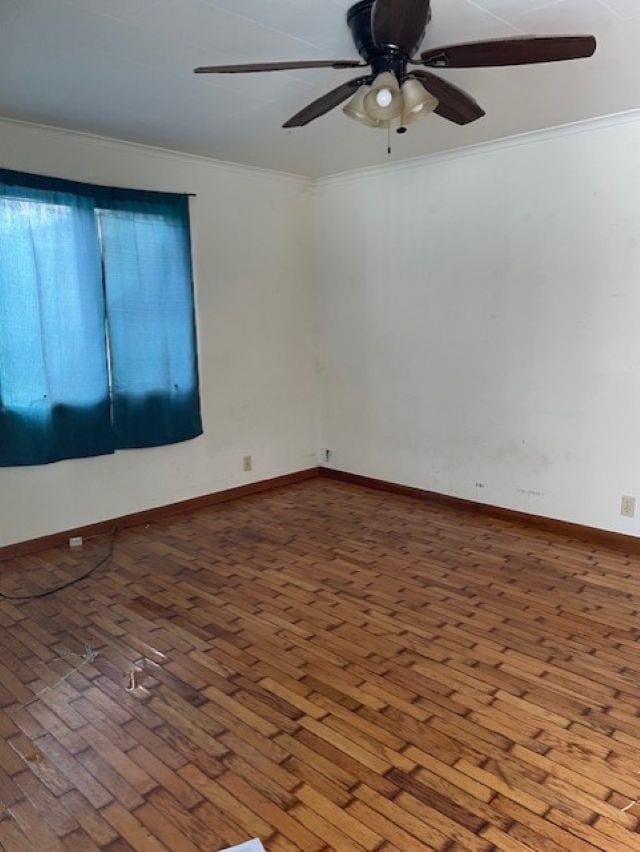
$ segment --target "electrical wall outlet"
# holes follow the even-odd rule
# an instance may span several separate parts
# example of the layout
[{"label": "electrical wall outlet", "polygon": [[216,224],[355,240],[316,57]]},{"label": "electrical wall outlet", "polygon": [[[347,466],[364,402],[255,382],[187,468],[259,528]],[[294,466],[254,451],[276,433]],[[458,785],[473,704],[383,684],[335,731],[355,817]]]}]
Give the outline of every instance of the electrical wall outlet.
[{"label": "electrical wall outlet", "polygon": [[246,455],[248,456],[243,457],[243,470],[246,472],[252,471],[252,456],[250,455]]},{"label": "electrical wall outlet", "polygon": [[83,537],[81,536],[69,537],[69,548],[81,548],[83,545]]},{"label": "electrical wall outlet", "polygon": [[621,501],[621,508],[620,512],[621,516],[631,518],[635,517],[636,509],[636,501],[635,497],[627,496],[622,496]]}]

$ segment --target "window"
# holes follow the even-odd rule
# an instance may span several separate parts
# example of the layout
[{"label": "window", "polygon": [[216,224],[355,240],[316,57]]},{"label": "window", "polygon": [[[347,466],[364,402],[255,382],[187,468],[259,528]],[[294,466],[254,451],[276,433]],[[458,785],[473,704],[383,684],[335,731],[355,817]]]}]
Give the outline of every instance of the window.
[{"label": "window", "polygon": [[106,188],[0,170],[0,466],[25,465],[110,453],[123,448],[158,446],[190,439],[202,433],[200,413],[189,228],[188,201],[186,196]]}]

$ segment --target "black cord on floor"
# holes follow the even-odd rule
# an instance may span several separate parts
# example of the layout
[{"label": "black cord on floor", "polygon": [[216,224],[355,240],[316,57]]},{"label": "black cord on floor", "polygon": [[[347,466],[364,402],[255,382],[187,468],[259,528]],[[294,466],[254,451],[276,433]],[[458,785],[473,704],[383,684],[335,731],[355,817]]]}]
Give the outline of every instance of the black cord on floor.
[{"label": "black cord on floor", "polygon": [[46,598],[71,587],[90,577],[111,560],[113,556],[117,529],[114,529],[110,541],[109,552],[105,554],[102,558],[81,576],[74,578],[63,584],[55,588],[31,595],[10,595],[5,593],[0,590],[0,599],[11,601],[26,601]]}]

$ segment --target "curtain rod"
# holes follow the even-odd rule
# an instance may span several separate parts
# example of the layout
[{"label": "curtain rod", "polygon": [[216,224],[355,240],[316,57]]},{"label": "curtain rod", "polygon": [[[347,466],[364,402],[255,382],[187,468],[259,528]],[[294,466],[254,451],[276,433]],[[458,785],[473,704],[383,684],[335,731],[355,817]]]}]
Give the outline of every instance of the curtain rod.
[{"label": "curtain rod", "polygon": [[40,173],[24,172],[5,166],[0,163],[0,171],[15,172],[19,174],[24,174],[30,177],[43,178],[43,179],[63,181],[69,183],[78,183],[97,187],[108,190],[112,189],[116,190],[119,189],[128,190],[136,192],[151,192],[149,193],[184,195],[187,197],[197,197],[197,193],[182,193],[169,190],[151,190],[128,187],[118,187],[107,184],[95,184],[89,181],[81,181],[71,178],[62,178],[58,176],[47,175]]}]

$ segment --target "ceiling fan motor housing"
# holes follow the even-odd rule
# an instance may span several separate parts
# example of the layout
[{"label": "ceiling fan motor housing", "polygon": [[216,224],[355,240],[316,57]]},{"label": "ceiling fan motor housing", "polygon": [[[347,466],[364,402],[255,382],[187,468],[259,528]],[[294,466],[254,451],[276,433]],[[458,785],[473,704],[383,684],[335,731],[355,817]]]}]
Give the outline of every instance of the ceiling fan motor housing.
[{"label": "ceiling fan motor housing", "polygon": [[[367,64],[371,65],[374,77],[386,71],[392,71],[398,78],[399,82],[403,82],[406,76],[407,60],[411,57],[392,45],[379,46],[374,41],[372,33],[372,14],[375,0],[361,0],[347,11],[347,22],[352,33],[355,44],[359,54]],[[424,34],[423,32],[411,51],[411,56],[423,40]]]}]

